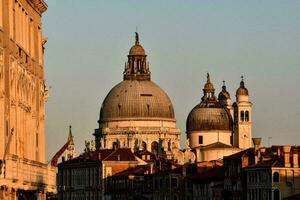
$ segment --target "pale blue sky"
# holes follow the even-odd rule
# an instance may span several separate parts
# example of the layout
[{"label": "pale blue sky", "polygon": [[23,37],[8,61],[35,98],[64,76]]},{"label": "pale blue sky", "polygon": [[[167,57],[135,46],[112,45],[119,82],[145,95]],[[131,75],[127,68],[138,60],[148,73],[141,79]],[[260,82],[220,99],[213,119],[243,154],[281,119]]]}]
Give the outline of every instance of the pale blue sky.
[{"label": "pale blue sky", "polygon": [[241,73],[245,76],[246,85],[249,90],[253,104],[253,137],[263,137],[265,145],[268,137],[272,137],[271,144],[300,144],[300,90],[300,1],[296,0],[243,1],[215,0],[200,1],[164,0],[141,1],[137,0],[109,1],[47,0],[49,7],[43,18],[44,35],[49,38],[46,45],[45,64],[46,83],[51,86],[47,109],[46,129],[47,139],[47,158],[51,157],[66,141],[69,123],[72,127],[78,154],[82,151],[84,140],[92,139],[93,130],[98,127],[97,121],[101,104],[109,90],[122,79],[123,66],[127,59],[128,51],[134,41],[134,33],[137,26],[141,42],[147,53],[153,80],[167,92],[173,103],[178,124],[182,131],[182,144],[185,144],[185,121],[189,112],[200,100],[207,71],[211,73],[211,78],[218,93],[224,79],[233,101],[235,97],[235,92],[239,84]]}]

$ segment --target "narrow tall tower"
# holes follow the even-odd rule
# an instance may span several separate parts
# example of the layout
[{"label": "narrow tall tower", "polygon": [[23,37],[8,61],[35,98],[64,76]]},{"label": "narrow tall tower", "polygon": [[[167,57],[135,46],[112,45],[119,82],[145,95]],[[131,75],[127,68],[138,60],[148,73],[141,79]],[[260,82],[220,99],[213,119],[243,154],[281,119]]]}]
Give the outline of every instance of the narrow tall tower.
[{"label": "narrow tall tower", "polygon": [[74,140],[73,142],[72,128],[73,127],[69,126],[69,130],[68,141],[69,143],[65,153],[65,156],[67,160],[74,158],[76,156],[75,147]]},{"label": "narrow tall tower", "polygon": [[249,94],[248,90],[245,86],[244,79],[242,75],[240,85],[236,92],[236,101],[233,105],[234,109],[234,141],[234,145],[242,149],[246,149],[252,146],[252,104],[249,100]]}]

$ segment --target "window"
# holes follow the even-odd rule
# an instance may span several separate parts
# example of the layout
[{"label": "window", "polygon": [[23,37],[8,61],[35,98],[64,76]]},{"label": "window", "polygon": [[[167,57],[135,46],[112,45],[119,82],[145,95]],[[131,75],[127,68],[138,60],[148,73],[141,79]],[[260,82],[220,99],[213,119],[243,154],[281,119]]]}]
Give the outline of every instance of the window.
[{"label": "window", "polygon": [[35,48],[34,50],[35,46],[35,40],[34,35],[35,37],[34,30],[34,24],[33,19],[30,19],[30,25],[29,29],[30,35],[30,54],[33,59],[35,56]]},{"label": "window", "polygon": [[143,141],[142,144],[142,150],[147,150],[147,146],[146,142]]},{"label": "window", "polygon": [[0,26],[2,29],[3,25],[3,0],[0,0]]},{"label": "window", "polygon": [[177,188],[178,186],[178,179],[174,177],[172,178],[171,179],[171,187],[173,187]]},{"label": "window", "polygon": [[115,150],[119,148],[119,145],[118,140],[117,142],[113,142],[112,148]]},{"label": "window", "polygon": [[245,114],[245,121],[247,121],[248,123],[249,119],[249,111],[246,111]]},{"label": "window", "polygon": [[245,119],[245,115],[244,111],[241,111],[240,113],[240,117],[241,121],[244,121]]},{"label": "window", "polygon": [[273,177],[273,182],[279,182],[279,173],[278,172],[274,172]]},{"label": "window", "polygon": [[203,136],[199,136],[198,139],[199,144],[203,144]]},{"label": "window", "polygon": [[274,198],[272,199],[276,200],[280,200],[280,191],[277,189],[275,189],[274,192]]}]

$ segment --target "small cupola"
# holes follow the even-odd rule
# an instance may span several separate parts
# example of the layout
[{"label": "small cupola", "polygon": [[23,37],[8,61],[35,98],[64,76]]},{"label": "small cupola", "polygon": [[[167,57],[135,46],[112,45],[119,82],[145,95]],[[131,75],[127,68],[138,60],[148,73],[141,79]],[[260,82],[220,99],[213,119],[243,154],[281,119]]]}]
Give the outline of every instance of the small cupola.
[{"label": "small cupola", "polygon": [[236,100],[237,102],[244,101],[249,101],[249,93],[247,88],[245,87],[244,78],[242,75],[241,78],[240,87],[237,89],[236,94]]}]

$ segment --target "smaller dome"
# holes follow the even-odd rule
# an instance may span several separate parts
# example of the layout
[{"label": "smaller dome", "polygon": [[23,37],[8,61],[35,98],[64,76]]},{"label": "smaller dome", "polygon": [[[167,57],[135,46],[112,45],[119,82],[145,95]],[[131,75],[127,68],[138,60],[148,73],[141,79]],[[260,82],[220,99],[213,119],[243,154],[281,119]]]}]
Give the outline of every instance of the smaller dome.
[{"label": "smaller dome", "polygon": [[238,88],[236,92],[236,96],[245,95],[245,96],[249,96],[249,94],[248,90],[245,86],[244,81],[242,76],[242,79],[240,83],[240,87]]},{"label": "smaller dome", "polygon": [[129,55],[145,55],[145,51],[143,47],[139,44],[134,44],[136,45],[132,46],[129,52]]},{"label": "smaller dome", "polygon": [[226,109],[222,108],[222,106],[217,102],[211,102],[209,103],[205,102],[201,102],[201,103],[195,106],[189,114],[187,119],[186,126],[187,134],[191,131],[207,131],[211,130],[226,131],[232,131],[232,120],[230,115]]},{"label": "smaller dome", "polygon": [[135,45],[131,47],[129,52],[129,56],[136,55],[145,55],[145,51],[143,47],[139,44],[139,35],[136,31],[135,33]]},{"label": "smaller dome", "polygon": [[[205,85],[203,90],[204,94],[202,98],[200,104],[196,105],[189,114],[186,123],[186,128],[187,134],[193,131],[232,131],[232,119],[230,114],[228,110],[219,103],[214,95],[215,90],[212,83],[211,83],[209,74],[207,74],[207,81]],[[222,88],[228,93],[224,93],[230,98],[229,94],[226,90],[226,88]]]},{"label": "smaller dome", "polygon": [[218,98],[219,101],[226,100],[230,99],[230,95],[226,88],[225,81],[223,81],[222,91],[219,93]]}]

